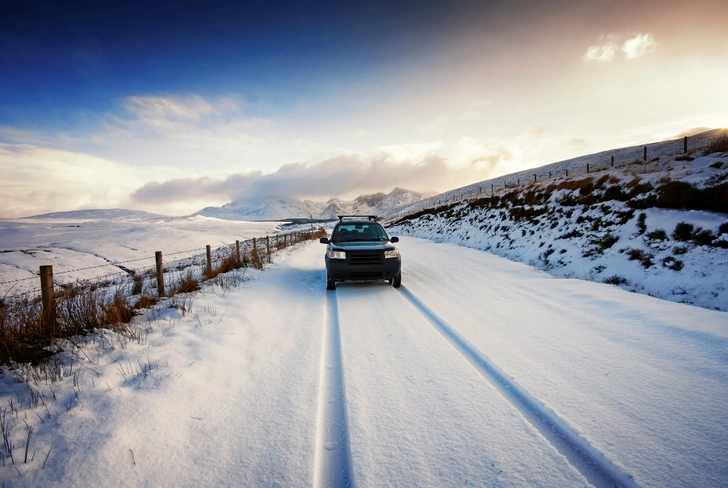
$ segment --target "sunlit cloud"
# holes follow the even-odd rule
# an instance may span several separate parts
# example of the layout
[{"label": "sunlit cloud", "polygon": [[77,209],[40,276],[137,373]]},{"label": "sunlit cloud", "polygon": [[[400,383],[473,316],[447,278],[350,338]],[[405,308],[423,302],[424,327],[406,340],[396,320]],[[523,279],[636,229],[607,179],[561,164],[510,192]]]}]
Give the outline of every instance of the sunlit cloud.
[{"label": "sunlit cloud", "polygon": [[286,164],[273,173],[265,174],[259,171],[232,174],[224,178],[194,177],[147,183],[135,190],[128,199],[137,206],[152,205],[170,205],[190,199],[202,199],[208,196],[241,202],[258,202],[265,199],[306,199],[321,200],[333,197],[354,197],[364,193],[389,190],[398,186],[417,191],[442,191],[489,178],[504,170],[498,165],[518,159],[517,152],[506,146],[495,143],[480,144],[473,140],[463,139],[452,157],[444,157],[438,151],[442,143],[414,144],[381,148],[366,154],[349,152],[315,162]]},{"label": "sunlit cloud", "polygon": [[190,94],[183,96],[133,96],[123,99],[123,106],[130,114],[134,114],[139,120],[155,125],[160,121],[184,120],[191,121],[206,119],[219,119],[225,117],[237,116],[242,115],[246,102],[244,98],[239,96],[221,96],[213,98],[204,98],[195,94]]},{"label": "sunlit cloud", "polygon": [[420,160],[428,156],[437,154],[438,151],[442,149],[443,145],[442,141],[432,141],[434,142],[393,145],[377,147],[374,151],[379,154],[386,154],[389,160],[396,162],[404,162],[416,160]]},{"label": "sunlit cloud", "polygon": [[618,45],[619,36],[613,34],[606,36],[601,36],[599,44],[593,45],[589,47],[583,57],[584,61],[608,62],[613,60],[619,51],[619,43]]},{"label": "sunlit cloud", "polygon": [[649,34],[639,34],[634,37],[625,41],[622,47],[622,51],[628,59],[634,59],[654,52],[656,48],[656,43],[653,37]]},{"label": "sunlit cloud", "polygon": [[88,138],[88,142],[101,149],[102,154],[108,154],[137,167],[173,166],[182,170],[198,172],[203,166],[208,174],[219,174],[230,171],[231,166],[254,169],[270,159],[271,147],[278,148],[285,145],[291,152],[312,148],[310,144],[297,145],[292,139],[284,142],[276,140],[276,124],[272,119],[249,114],[247,100],[238,96],[203,97],[191,94],[183,96],[136,96],[123,99],[118,110],[101,116],[101,130],[96,129]]},{"label": "sunlit cloud", "polygon": [[30,145],[0,144],[0,172],[4,176],[0,181],[0,217],[11,218],[61,210],[72,210],[82,208],[103,208],[114,207],[144,180],[135,171],[116,162],[86,154],[37,147]]},{"label": "sunlit cloud", "polygon": [[598,44],[589,47],[583,57],[584,61],[607,62],[613,61],[620,52],[628,59],[633,59],[641,57],[651,53],[655,51],[657,44],[654,38],[651,34],[637,34],[633,37],[621,43],[621,36],[617,34],[611,34],[601,37]]},{"label": "sunlit cloud", "polygon": [[505,144],[500,142],[486,142],[482,143],[467,137],[461,137],[459,141],[452,157],[448,159],[448,165],[453,168],[470,168],[483,169],[491,172],[495,172],[499,165],[506,165],[512,163],[516,163],[519,157],[517,148]]}]

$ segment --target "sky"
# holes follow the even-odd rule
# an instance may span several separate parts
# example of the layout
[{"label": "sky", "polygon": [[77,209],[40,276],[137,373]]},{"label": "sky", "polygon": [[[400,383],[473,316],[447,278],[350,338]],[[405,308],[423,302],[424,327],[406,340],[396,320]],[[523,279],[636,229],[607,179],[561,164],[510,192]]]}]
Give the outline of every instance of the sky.
[{"label": "sky", "polygon": [[705,129],[728,126],[728,28],[728,3],[724,0],[667,0],[379,1],[163,2],[121,1],[89,2],[6,0],[0,3],[0,218],[14,218],[48,212],[96,208],[126,208],[182,216],[206,207],[231,202],[257,202],[265,198],[326,200],[333,197],[349,198],[399,187],[422,192],[441,192],[497,176],[603,150],[673,138]]}]

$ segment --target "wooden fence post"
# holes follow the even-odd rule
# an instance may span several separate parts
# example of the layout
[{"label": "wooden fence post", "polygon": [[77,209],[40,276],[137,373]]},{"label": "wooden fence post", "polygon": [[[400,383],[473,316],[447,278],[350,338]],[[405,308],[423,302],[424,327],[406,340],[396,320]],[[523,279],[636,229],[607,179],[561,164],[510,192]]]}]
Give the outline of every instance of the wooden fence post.
[{"label": "wooden fence post", "polygon": [[271,262],[270,255],[270,238],[267,234],[266,237],[266,254],[269,263]]},{"label": "wooden fence post", "polygon": [[252,241],[253,249],[253,253],[256,254],[257,254],[257,239],[255,236]]},{"label": "wooden fence post", "polygon": [[688,151],[688,138],[686,135],[684,138],[684,153],[687,153]]},{"label": "wooden fence post", "polygon": [[163,271],[163,256],[161,251],[157,251],[155,254],[157,280],[158,296],[161,297],[165,296],[164,274]]},{"label": "wooden fence post", "polygon": [[646,161],[647,161],[647,148],[648,147],[644,146],[644,153],[643,160]]},{"label": "wooden fence post", "polygon": [[614,155],[612,155],[611,158],[611,167],[614,167]]},{"label": "wooden fence post", "polygon": [[587,175],[590,171],[590,167],[588,162],[586,165],[586,169]]},{"label": "wooden fence post", "polygon": [[208,276],[212,275],[212,266],[211,251],[211,247],[210,245],[206,245],[206,256],[207,260],[206,267],[206,273]]},{"label": "wooden fence post", "polygon": [[54,290],[52,265],[45,265],[40,267],[40,274],[43,310],[43,325],[51,337],[56,334],[56,316]]},{"label": "wooden fence post", "polygon": [[239,240],[236,240],[236,263],[240,263],[241,259],[240,258],[240,244]]},{"label": "wooden fence post", "polygon": [[532,175],[534,176],[534,184],[537,180],[537,176],[536,174]]}]

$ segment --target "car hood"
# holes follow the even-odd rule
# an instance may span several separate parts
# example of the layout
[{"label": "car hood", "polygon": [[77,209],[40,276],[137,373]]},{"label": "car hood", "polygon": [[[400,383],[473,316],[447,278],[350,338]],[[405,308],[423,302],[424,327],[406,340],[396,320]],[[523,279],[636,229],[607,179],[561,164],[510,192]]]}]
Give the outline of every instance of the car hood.
[{"label": "car hood", "polygon": [[342,250],[347,250],[354,251],[358,250],[367,251],[382,251],[395,249],[395,246],[389,241],[384,242],[376,241],[352,241],[348,242],[331,242],[331,249]]}]

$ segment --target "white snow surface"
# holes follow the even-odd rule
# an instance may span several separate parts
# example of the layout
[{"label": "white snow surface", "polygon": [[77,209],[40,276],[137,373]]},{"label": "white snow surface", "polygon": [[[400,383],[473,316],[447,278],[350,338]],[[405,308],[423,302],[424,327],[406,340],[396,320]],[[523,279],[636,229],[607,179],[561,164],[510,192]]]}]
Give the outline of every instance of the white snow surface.
[{"label": "white snow surface", "polygon": [[92,280],[113,275],[126,275],[125,269],[142,269],[154,265],[155,251],[162,251],[167,260],[205,253],[206,245],[216,247],[233,244],[237,241],[278,233],[281,222],[233,222],[200,216],[176,218],[120,210],[122,211],[89,211],[69,212],[22,219],[0,219],[0,297],[36,290],[40,287],[38,275],[40,265],[53,265],[55,283],[71,283],[77,280]]},{"label": "white snow surface", "polygon": [[[43,379],[45,369],[2,369],[0,398],[15,462],[4,455],[0,476],[4,487],[67,486],[301,486],[333,486],[326,481],[345,479],[358,486],[443,486],[574,487],[606,484],[607,478],[589,463],[611,466],[627,485],[650,487],[726,487],[728,471],[728,313],[666,301],[599,283],[560,278],[489,253],[450,244],[405,237],[399,245],[403,258],[403,285],[399,291],[384,283],[340,284],[336,291],[326,291],[322,246],[316,243],[298,245],[276,254],[273,264],[263,272],[247,270],[238,288],[207,286],[194,295],[169,298],[135,321],[142,333],[135,341],[105,331],[79,340],[80,349],[68,344],[57,358],[64,378],[56,382]],[[580,443],[580,453],[548,428],[554,420]],[[29,426],[32,430],[27,464],[23,461]]]}]

